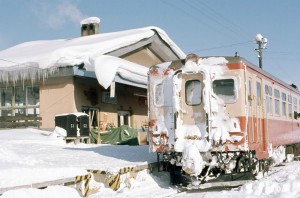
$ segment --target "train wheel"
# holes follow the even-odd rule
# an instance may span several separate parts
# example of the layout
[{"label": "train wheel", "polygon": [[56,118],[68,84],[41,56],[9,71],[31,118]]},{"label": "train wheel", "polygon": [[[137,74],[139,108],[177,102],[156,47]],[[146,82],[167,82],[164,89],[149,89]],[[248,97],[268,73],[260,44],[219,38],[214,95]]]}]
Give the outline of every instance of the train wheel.
[{"label": "train wheel", "polygon": [[240,157],[237,162],[237,166],[236,168],[237,172],[246,172],[248,169],[248,165],[244,156],[242,157]]},{"label": "train wheel", "polygon": [[259,174],[260,170],[260,164],[258,159],[254,158],[252,159],[251,168],[252,174],[253,176],[257,176]]},{"label": "train wheel", "polygon": [[263,176],[267,176],[269,171],[270,166],[269,161],[270,160],[263,160],[262,162],[262,166]]}]

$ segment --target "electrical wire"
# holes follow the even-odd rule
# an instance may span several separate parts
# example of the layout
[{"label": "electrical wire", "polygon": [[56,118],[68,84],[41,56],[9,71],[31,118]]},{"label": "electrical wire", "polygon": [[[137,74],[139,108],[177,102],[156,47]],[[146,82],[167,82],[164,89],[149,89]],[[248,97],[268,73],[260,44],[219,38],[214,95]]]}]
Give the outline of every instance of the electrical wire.
[{"label": "electrical wire", "polygon": [[236,43],[225,45],[208,48],[200,49],[190,50],[194,52],[207,51],[217,49],[229,48],[230,47],[236,46],[240,46],[248,44],[254,42],[252,41],[245,41],[247,42]]}]

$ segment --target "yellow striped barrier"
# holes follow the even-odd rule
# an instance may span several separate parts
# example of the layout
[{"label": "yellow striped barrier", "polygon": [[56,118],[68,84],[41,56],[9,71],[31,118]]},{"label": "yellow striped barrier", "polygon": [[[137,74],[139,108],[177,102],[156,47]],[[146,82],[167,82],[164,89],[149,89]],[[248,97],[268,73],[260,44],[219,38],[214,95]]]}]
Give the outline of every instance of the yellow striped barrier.
[{"label": "yellow striped barrier", "polygon": [[75,178],[75,182],[76,184],[82,182],[84,182],[84,188],[82,189],[81,190],[83,196],[86,197],[87,197],[89,190],[89,185],[91,178],[91,174],[87,174],[89,175],[77,176]]},{"label": "yellow striped barrier", "polygon": [[88,170],[90,173],[95,174],[102,174],[106,175],[106,183],[108,187],[115,191],[119,189],[121,180],[120,179],[121,175],[130,172],[135,172],[135,167],[125,167],[120,169],[117,174],[113,175],[110,173],[106,171],[96,170]]}]

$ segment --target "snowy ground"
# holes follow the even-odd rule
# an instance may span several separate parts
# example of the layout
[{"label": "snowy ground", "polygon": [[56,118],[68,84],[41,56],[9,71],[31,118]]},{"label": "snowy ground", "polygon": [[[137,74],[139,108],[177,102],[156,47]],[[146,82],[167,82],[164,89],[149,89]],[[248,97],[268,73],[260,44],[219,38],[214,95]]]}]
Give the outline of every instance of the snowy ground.
[{"label": "snowy ground", "polygon": [[[67,144],[53,133],[32,129],[20,129],[18,130],[0,130],[0,189],[8,187],[17,186],[47,181],[78,176],[86,174],[86,169],[103,170],[112,172],[124,167],[156,162],[156,154],[148,152],[148,146],[113,146],[107,145]],[[104,187],[101,183],[92,182],[91,185],[100,187],[99,192],[90,196],[94,198],[101,197],[243,197],[300,197],[300,162],[292,162],[285,166],[277,167],[278,172],[257,181],[251,181],[239,188],[226,191],[222,189],[215,191],[204,192],[198,190],[178,193],[176,188],[169,185],[169,178],[167,173],[163,172],[160,174],[148,174],[147,171],[143,171],[138,174],[135,180],[131,179],[126,182],[127,186],[126,188],[125,183],[121,184],[121,188],[116,192]],[[5,192],[1,197],[19,197],[23,198],[52,197],[80,197],[75,189],[64,186],[51,186],[45,189],[24,188]]]}]

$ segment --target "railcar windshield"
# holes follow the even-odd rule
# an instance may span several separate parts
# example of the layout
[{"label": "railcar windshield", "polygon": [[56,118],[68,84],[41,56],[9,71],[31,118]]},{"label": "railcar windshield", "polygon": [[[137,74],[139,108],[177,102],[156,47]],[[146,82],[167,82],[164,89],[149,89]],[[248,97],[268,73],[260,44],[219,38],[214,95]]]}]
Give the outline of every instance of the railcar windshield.
[{"label": "railcar windshield", "polygon": [[186,82],[185,87],[186,95],[185,93],[186,99],[186,104],[189,105],[193,106],[194,105],[200,105],[202,100],[202,86],[200,81],[198,80],[190,80]]},{"label": "railcar windshield", "polygon": [[233,103],[235,102],[237,97],[236,94],[235,87],[235,83],[234,79],[219,79],[213,81],[213,91],[219,98],[223,99],[225,103]]}]

